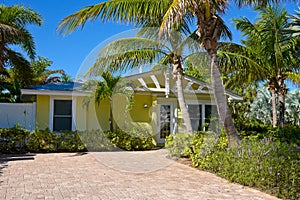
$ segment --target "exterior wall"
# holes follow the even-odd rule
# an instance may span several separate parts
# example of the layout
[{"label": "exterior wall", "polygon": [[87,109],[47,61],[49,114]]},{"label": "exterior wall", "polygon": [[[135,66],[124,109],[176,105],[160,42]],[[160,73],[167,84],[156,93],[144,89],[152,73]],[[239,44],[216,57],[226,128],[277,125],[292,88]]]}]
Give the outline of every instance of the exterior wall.
[{"label": "exterior wall", "polygon": [[50,108],[50,98],[49,96],[41,95],[37,95],[36,104],[36,128],[39,129],[44,129],[49,128],[49,124]]},{"label": "exterior wall", "polygon": [[[177,100],[175,96],[167,98],[162,95],[147,93],[138,93],[133,96],[134,101],[130,110],[127,110],[128,103],[125,97],[120,94],[115,95],[113,99],[114,128],[118,127],[128,131],[133,126],[139,126],[148,129],[153,135],[157,135],[159,131],[159,108],[161,104],[168,104],[172,105],[172,133],[174,133],[182,131],[182,116],[177,104]],[[96,130],[100,129],[104,131],[109,130],[109,114],[110,110],[109,99],[104,99],[98,104],[91,100],[88,106],[83,106],[84,98],[86,97],[73,97],[76,114],[75,121],[75,129],[80,131],[89,130]],[[36,110],[36,122],[37,128],[42,129],[49,127],[50,117],[51,113],[50,109],[51,105],[51,100],[56,99],[56,96],[37,95]],[[201,104],[205,103],[210,104],[211,100],[211,95],[207,94],[197,95],[198,96],[186,94],[185,97],[188,104],[191,102],[198,102]],[[58,98],[72,99],[72,96],[62,96]]]},{"label": "exterior wall", "polygon": [[76,97],[76,126],[76,130],[83,131],[85,131],[87,128],[87,107],[83,105],[84,99],[84,97]]},{"label": "exterior wall", "polygon": [[156,135],[158,132],[158,122],[157,118],[158,114],[157,112],[158,108],[157,102],[157,98],[156,96],[152,96],[152,104],[150,112],[151,114],[151,127],[152,135],[156,137]]},{"label": "exterior wall", "polygon": [[[110,113],[109,99],[105,99],[101,101],[100,104],[94,103],[93,102],[93,106],[90,107],[94,109],[92,112],[95,112],[96,115],[94,116],[89,116],[88,120],[93,123],[89,123],[89,130],[94,129],[100,129],[104,131],[109,130],[109,111]],[[98,125],[97,127],[93,124],[97,123]],[[94,117],[94,119],[91,119],[91,117]]]},{"label": "exterior wall", "polygon": [[0,128],[10,128],[16,125],[17,124],[22,128],[32,131],[34,130],[36,126],[35,122],[36,118],[36,104],[34,103],[0,103]]},{"label": "exterior wall", "polygon": [[131,109],[130,112],[131,119],[135,122],[141,122],[150,123],[151,119],[151,115],[150,111],[152,106],[152,96],[150,95],[134,95],[134,104]]}]

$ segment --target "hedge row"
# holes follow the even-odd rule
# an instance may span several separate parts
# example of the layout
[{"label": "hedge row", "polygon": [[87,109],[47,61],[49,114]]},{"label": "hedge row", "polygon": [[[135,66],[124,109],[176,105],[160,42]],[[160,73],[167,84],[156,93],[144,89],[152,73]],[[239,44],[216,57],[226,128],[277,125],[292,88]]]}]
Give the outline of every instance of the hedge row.
[{"label": "hedge row", "polygon": [[[188,157],[192,160],[194,167],[198,167],[214,173],[230,181],[239,183],[248,186],[255,187],[281,198],[288,199],[300,199],[300,146],[298,142],[298,136],[287,134],[285,136],[278,130],[275,132],[267,133],[270,137],[261,138],[256,136],[249,136],[243,139],[237,147],[228,148],[227,141],[225,134],[218,135],[212,132],[199,132],[193,135],[188,134],[172,135],[167,138],[166,146],[171,156],[184,157]],[[283,129],[287,133],[298,133],[295,129],[289,130]]]},{"label": "hedge row", "polygon": [[48,129],[42,130],[36,130],[32,132],[18,127],[14,127],[9,129],[0,129],[0,152],[3,153],[46,152],[66,152],[91,151],[108,151],[115,150],[119,148],[126,150],[146,150],[154,148],[156,144],[152,136],[147,131],[139,129],[132,129],[129,133],[119,129],[112,132],[104,132],[99,130],[87,131],[68,131],[52,132]]}]

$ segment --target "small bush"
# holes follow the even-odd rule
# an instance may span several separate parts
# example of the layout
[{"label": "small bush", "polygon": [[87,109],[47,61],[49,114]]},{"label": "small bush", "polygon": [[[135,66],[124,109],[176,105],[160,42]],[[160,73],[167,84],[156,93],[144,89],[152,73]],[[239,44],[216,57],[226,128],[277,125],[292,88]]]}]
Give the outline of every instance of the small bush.
[{"label": "small bush", "polygon": [[94,130],[90,131],[78,131],[78,135],[84,145],[88,151],[108,151],[112,150],[116,148],[114,144],[108,139],[103,131],[99,130]]},{"label": "small bush", "polygon": [[10,129],[0,129],[0,152],[5,153],[21,152],[25,152],[27,151],[26,144],[26,140],[28,136],[30,133],[30,131],[20,128],[17,126],[14,127]]},{"label": "small bush", "polygon": [[171,134],[168,136],[166,138],[165,146],[168,150],[168,152],[169,156],[174,157],[190,157],[191,151],[192,151],[191,146],[192,148],[192,143],[194,135],[187,133],[182,133],[180,134]]},{"label": "small bush", "polygon": [[130,131],[126,131],[119,129],[117,129],[111,132],[112,131],[107,131],[106,134],[107,138],[114,144],[118,147],[125,150],[148,150],[153,149],[156,145],[156,143],[152,135],[145,129],[138,127],[133,127]]},{"label": "small bush", "polygon": [[48,129],[44,129],[46,130],[36,130],[31,133],[30,134],[27,140],[27,147],[30,152],[56,152],[58,149],[58,141],[57,143],[58,138],[55,132],[52,132]]}]

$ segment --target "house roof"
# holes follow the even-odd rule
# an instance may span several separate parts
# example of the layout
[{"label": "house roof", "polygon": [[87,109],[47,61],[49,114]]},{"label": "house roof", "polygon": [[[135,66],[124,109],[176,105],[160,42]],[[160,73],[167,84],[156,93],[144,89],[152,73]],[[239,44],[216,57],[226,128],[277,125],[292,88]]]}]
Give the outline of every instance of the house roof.
[{"label": "house roof", "polygon": [[83,83],[77,82],[58,82],[54,83],[50,83],[42,85],[32,86],[27,88],[27,89],[38,90],[47,90],[64,91],[74,91],[80,89],[82,87]]},{"label": "house roof", "polygon": [[[133,89],[137,92],[165,93],[163,94],[168,97],[171,93],[175,93],[177,90],[176,83],[176,79],[173,79],[171,73],[167,71],[166,72],[158,71],[149,71],[147,72],[141,73],[124,77],[124,79],[133,83],[134,87]],[[82,90],[83,82],[59,82],[57,83],[52,83],[30,87],[25,89],[22,89],[21,92],[24,95],[35,95],[39,94],[42,95],[54,95],[65,96],[69,95],[76,96],[85,96],[92,91]],[[209,84],[189,75],[184,75],[182,81],[184,92],[188,93],[203,94],[213,94],[211,86]],[[241,101],[242,97],[227,90],[226,89],[225,93],[231,100]]]},{"label": "house roof", "polygon": [[83,83],[81,82],[57,82],[55,83],[50,83],[41,85],[33,86],[23,89],[21,89],[21,94],[24,95],[38,95],[36,94],[45,95],[49,95],[68,96],[86,96],[86,91],[83,91],[82,89]]}]

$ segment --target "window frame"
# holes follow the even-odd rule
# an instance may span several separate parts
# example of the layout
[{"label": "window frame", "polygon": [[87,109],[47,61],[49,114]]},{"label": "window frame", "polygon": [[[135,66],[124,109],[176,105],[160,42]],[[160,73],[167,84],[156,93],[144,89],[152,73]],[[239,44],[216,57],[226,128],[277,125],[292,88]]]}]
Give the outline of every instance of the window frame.
[{"label": "window frame", "polygon": [[72,102],[72,112],[71,119],[72,123],[71,130],[74,131],[76,130],[76,98],[69,97],[55,96],[50,96],[50,103],[49,120],[49,128],[52,132],[53,131],[54,121],[54,101],[57,100],[71,100]]},{"label": "window frame", "polygon": [[[215,106],[217,105],[213,102],[208,100],[195,100],[191,101],[187,100],[186,103],[187,107],[189,105],[201,105],[201,121],[202,127],[205,123],[205,106],[208,105]],[[204,127],[202,131],[205,131],[205,127]]]}]

